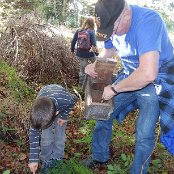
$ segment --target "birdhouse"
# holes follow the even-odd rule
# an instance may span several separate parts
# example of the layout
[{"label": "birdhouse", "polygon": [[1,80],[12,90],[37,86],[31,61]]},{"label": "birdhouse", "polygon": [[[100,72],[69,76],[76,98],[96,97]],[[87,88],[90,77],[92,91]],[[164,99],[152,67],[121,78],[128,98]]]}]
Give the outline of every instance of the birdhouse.
[{"label": "birdhouse", "polygon": [[104,59],[98,58],[95,65],[95,70],[98,74],[99,75],[95,78],[89,77],[88,76],[85,91],[85,115],[86,119],[105,120],[109,119],[111,113],[113,109],[113,103],[112,99],[105,101],[102,100],[102,95],[105,87],[108,85],[112,84],[113,74],[115,72],[116,64],[116,60],[114,59]]}]

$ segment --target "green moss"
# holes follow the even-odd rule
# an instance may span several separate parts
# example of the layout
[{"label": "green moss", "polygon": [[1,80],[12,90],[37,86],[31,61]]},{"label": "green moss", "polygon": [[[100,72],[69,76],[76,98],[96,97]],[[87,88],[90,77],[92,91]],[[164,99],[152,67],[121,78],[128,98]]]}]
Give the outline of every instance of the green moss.
[{"label": "green moss", "polygon": [[48,174],[93,174],[93,172],[88,168],[84,166],[75,160],[73,159],[66,161],[60,161],[60,162],[58,161],[56,166],[52,170],[48,170],[47,173]]},{"label": "green moss", "polygon": [[23,99],[24,99],[28,98],[33,97],[34,91],[32,88],[28,87],[26,83],[19,77],[18,77],[16,72],[15,69],[7,65],[7,63],[6,63],[2,60],[0,60],[0,74],[4,74],[7,82],[5,83],[5,87],[9,89],[11,92],[16,101],[18,101],[18,102],[22,100]]}]

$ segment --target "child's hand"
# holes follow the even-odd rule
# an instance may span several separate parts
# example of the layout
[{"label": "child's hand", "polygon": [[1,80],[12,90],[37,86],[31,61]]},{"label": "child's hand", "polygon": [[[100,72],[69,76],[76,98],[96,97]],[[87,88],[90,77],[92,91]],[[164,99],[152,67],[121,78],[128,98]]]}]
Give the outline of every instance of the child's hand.
[{"label": "child's hand", "polygon": [[38,167],[38,163],[36,162],[32,162],[34,163],[29,163],[28,166],[33,174],[35,174]]},{"label": "child's hand", "polygon": [[58,118],[57,123],[59,126],[63,126],[67,121],[68,120],[65,120]]}]

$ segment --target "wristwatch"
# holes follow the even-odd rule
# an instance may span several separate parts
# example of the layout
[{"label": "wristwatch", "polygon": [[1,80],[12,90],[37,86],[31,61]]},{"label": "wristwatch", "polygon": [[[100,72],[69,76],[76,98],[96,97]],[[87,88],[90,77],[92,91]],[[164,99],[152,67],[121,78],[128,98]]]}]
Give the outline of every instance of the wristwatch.
[{"label": "wristwatch", "polygon": [[116,96],[118,93],[113,86],[111,86],[111,90],[115,93]]}]

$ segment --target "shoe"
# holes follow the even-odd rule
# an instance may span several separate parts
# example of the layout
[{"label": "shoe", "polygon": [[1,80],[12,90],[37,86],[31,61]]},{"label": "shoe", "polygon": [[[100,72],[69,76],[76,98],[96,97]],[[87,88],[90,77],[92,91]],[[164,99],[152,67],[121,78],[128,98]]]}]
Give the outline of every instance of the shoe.
[{"label": "shoe", "polygon": [[108,161],[103,162],[90,159],[86,158],[88,159],[84,159],[82,162],[83,165],[90,168],[96,167],[100,165],[107,165],[108,163]]}]

